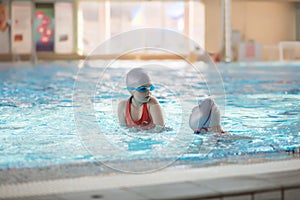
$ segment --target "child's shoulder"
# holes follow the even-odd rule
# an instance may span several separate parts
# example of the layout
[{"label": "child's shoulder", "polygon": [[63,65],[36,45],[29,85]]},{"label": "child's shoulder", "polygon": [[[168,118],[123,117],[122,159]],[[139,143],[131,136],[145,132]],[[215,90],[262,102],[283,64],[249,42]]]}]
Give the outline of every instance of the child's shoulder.
[{"label": "child's shoulder", "polygon": [[123,99],[125,100],[121,100],[118,105],[121,106],[126,106],[126,105],[128,101],[127,99]]},{"label": "child's shoulder", "polygon": [[157,104],[159,104],[158,100],[154,97],[151,97],[149,102],[150,106],[152,103],[152,105]]}]

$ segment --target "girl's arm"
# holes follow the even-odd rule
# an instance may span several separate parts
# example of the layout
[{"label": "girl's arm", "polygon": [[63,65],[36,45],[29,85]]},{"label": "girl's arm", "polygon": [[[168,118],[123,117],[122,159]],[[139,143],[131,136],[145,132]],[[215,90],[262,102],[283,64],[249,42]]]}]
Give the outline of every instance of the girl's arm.
[{"label": "girl's arm", "polygon": [[154,124],[157,125],[164,126],[165,124],[162,110],[160,105],[156,98],[152,97],[151,96],[151,100],[149,102],[150,106],[149,107],[149,111]]},{"label": "girl's arm", "polygon": [[118,116],[119,122],[121,126],[126,126],[125,112],[127,101],[128,100],[122,100],[118,105]]}]

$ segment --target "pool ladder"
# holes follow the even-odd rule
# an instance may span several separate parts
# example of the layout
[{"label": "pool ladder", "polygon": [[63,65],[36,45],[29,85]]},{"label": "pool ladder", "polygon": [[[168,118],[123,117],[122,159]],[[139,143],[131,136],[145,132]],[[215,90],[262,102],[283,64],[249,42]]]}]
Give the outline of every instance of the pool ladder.
[{"label": "pool ladder", "polygon": [[16,53],[15,49],[13,52],[12,50],[12,62],[20,62],[21,60],[20,55],[17,53]]},{"label": "pool ladder", "polygon": [[35,50],[32,50],[30,58],[31,63],[35,65],[36,65],[38,60],[37,55],[35,48],[32,48]]},{"label": "pool ladder", "polygon": [[[37,64],[38,59],[37,56],[36,50],[32,50],[31,54],[29,58],[30,62],[33,64]],[[15,49],[13,52],[12,50],[12,62],[20,62],[22,61],[20,55],[20,53],[19,55]]]}]

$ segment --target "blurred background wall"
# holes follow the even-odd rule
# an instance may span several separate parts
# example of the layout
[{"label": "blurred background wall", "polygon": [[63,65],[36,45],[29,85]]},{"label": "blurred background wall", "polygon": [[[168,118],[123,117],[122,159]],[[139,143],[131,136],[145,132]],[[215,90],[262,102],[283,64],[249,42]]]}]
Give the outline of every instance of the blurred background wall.
[{"label": "blurred background wall", "polygon": [[[136,28],[146,27],[169,28],[184,34],[198,42],[204,49],[213,54],[222,54],[224,49],[224,0],[190,0],[148,1],[126,0],[121,1],[115,0],[34,0],[0,0],[0,4],[6,5],[11,26],[4,31],[0,31],[0,60],[11,59],[13,54],[30,54],[37,50],[40,57],[53,59],[62,58],[77,58],[81,55],[85,55],[97,45],[116,34]],[[230,15],[232,35],[232,48],[234,61],[256,54],[255,60],[279,60],[280,43],[286,41],[300,41],[300,0],[230,0]],[[38,35],[36,31],[38,9],[43,7],[52,9],[52,20],[49,26],[53,27],[53,37],[51,41],[55,46],[46,48],[36,45]],[[25,38],[20,34],[16,33],[16,28],[22,28],[22,26],[14,26],[19,22],[14,13],[25,12],[20,3],[26,3],[32,14],[32,18],[23,23],[28,27]],[[14,41],[21,42],[27,40],[34,41],[28,48],[22,47],[24,51],[21,51]],[[188,54],[194,50],[192,46],[190,49],[182,49]],[[292,58],[300,58],[297,52],[293,52]],[[66,20],[65,25],[58,18]],[[63,7],[70,8],[68,13]],[[56,6],[60,3],[67,3],[64,5]],[[45,43],[48,38],[43,38]],[[63,44],[68,41],[68,46]]]}]

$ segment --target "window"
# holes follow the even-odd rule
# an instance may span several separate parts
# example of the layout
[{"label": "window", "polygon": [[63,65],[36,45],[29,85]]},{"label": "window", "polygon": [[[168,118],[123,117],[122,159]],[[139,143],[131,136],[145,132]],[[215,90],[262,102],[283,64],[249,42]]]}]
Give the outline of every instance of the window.
[{"label": "window", "polygon": [[90,52],[102,42],[104,41],[105,37],[105,17],[104,8],[105,4],[102,2],[98,2],[80,1],[78,4],[78,53],[86,55]]},{"label": "window", "polygon": [[[120,33],[138,28],[148,27],[157,28],[165,28],[173,30],[188,36],[198,43],[204,48],[204,36],[205,31],[204,20],[204,4],[200,1],[190,0],[192,1],[185,1],[124,1],[120,2],[110,1],[79,1],[78,8],[78,46],[79,52],[86,55],[105,40]],[[120,48],[122,45],[120,42]]]}]

